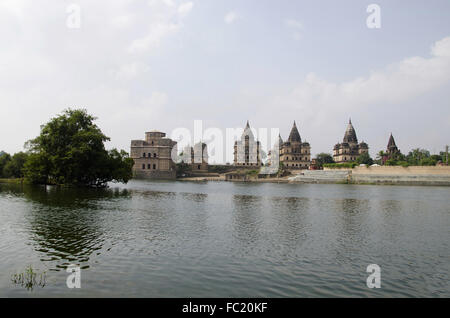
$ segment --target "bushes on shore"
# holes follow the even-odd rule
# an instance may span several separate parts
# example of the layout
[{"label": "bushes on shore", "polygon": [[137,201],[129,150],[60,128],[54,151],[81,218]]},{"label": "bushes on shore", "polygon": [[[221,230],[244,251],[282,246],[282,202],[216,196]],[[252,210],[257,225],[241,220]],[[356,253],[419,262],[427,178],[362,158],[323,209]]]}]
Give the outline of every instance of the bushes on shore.
[{"label": "bushes on shore", "polygon": [[322,166],[326,168],[339,169],[351,169],[358,165],[356,162],[347,162],[345,163],[333,163],[325,164]]}]

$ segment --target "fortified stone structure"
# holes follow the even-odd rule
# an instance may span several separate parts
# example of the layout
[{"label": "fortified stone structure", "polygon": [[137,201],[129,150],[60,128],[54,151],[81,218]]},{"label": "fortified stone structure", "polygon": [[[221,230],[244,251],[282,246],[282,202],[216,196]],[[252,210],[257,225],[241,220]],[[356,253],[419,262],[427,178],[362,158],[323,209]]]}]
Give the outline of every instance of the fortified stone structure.
[{"label": "fortified stone structure", "polygon": [[199,142],[192,147],[188,146],[184,148],[182,159],[185,163],[188,163],[190,167],[192,172],[196,172],[207,173],[208,171],[208,157],[207,144]]},{"label": "fortified stone structure", "polygon": [[172,153],[176,154],[177,150],[177,142],[167,138],[165,133],[153,130],[155,131],[145,132],[145,140],[132,140],[130,155],[134,161],[133,172],[136,177],[140,178],[163,179],[176,179],[176,167],[171,155]]},{"label": "fortified stone structure", "polygon": [[256,140],[253,134],[248,121],[240,140],[236,141],[234,147],[234,165],[240,167],[249,167],[247,168],[260,167],[261,165],[260,142]]},{"label": "fortified stone structure", "polygon": [[268,157],[267,166],[272,167],[279,167],[280,161],[280,157],[281,147],[283,143],[283,141],[280,134],[279,135],[278,140],[275,144],[273,148],[274,149],[269,150],[268,155]]},{"label": "fortified stone structure", "polygon": [[368,153],[369,149],[368,145],[364,142],[358,143],[358,141],[355,130],[350,119],[343,139],[343,143],[339,143],[334,146],[333,155],[334,161],[337,163],[342,163],[355,161],[360,155],[364,153]]},{"label": "fortified stone structure", "polygon": [[281,136],[279,137],[280,151],[280,160],[283,164],[284,168],[289,169],[309,169],[311,162],[311,154],[310,152],[311,148],[309,142],[302,142],[301,137],[296,125],[295,120],[288,139],[286,142],[282,142]]}]

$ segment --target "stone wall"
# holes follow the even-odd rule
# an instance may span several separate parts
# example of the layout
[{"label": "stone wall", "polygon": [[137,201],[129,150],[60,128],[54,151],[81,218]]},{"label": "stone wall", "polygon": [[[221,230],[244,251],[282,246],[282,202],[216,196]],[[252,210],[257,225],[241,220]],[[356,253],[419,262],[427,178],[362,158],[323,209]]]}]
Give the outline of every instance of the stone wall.
[{"label": "stone wall", "polygon": [[389,166],[382,166],[378,167],[356,167],[352,169],[350,179],[352,183],[364,183],[387,184],[423,185],[439,185],[450,186],[450,166],[413,166],[409,167]]},{"label": "stone wall", "polygon": [[300,173],[288,178],[289,182],[310,183],[347,183],[350,175],[350,171],[346,170],[337,169],[333,170],[304,170]]},{"label": "stone wall", "polygon": [[409,167],[389,166],[381,166],[379,167],[356,167],[353,169],[329,169],[313,171],[302,171],[302,173],[288,179],[291,182],[316,183],[342,183],[365,184],[388,184],[411,185],[433,185],[450,186],[450,166],[413,166]]},{"label": "stone wall", "polygon": [[353,175],[361,174],[368,175],[366,174],[375,175],[433,175],[450,176],[450,166],[412,166],[408,167],[394,166],[363,167],[358,166],[351,170]]},{"label": "stone wall", "polygon": [[147,178],[163,180],[175,180],[176,178],[176,171],[174,170],[170,171],[152,170],[134,170],[134,177],[139,179],[140,178]]}]

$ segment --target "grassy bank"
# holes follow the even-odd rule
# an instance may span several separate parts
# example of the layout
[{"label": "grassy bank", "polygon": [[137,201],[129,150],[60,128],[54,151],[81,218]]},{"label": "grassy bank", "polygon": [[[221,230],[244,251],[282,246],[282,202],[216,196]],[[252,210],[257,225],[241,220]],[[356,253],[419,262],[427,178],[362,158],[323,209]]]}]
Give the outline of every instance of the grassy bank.
[{"label": "grassy bank", "polygon": [[0,178],[0,183],[6,183],[19,184],[26,183],[23,178]]}]

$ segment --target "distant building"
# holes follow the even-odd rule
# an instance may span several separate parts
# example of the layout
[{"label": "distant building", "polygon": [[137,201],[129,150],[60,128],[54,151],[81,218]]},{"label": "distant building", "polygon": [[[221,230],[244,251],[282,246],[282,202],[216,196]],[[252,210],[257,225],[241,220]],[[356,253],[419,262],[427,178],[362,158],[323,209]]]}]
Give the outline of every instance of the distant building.
[{"label": "distant building", "polygon": [[311,170],[321,170],[321,168],[318,163],[316,158],[315,158],[311,160],[311,164],[309,168]]},{"label": "distant building", "polygon": [[281,148],[283,141],[281,137],[281,135],[280,134],[278,140],[275,144],[273,148],[274,149],[269,150],[268,155],[267,166],[270,167],[278,167],[280,162],[280,156]]},{"label": "distant building", "polygon": [[281,136],[279,137],[280,151],[280,160],[283,164],[284,168],[289,169],[308,169],[311,163],[311,156],[310,152],[311,148],[309,142],[302,142],[300,134],[294,121],[288,140],[285,142],[282,141]]},{"label": "distant building", "polygon": [[356,161],[359,156],[364,153],[368,153],[369,147],[365,142],[358,143],[358,138],[357,140],[356,132],[352,124],[350,119],[342,143],[339,143],[334,146],[333,154],[333,158],[336,163],[340,163]]},{"label": "distant building", "polygon": [[157,131],[145,132],[145,140],[131,140],[131,157],[134,161],[133,172],[136,177],[158,179],[176,179],[176,167],[171,155],[173,151],[176,155],[177,142],[165,137],[165,133]]},{"label": "distant building", "polygon": [[208,172],[208,157],[207,144],[199,142],[193,147],[188,146],[184,148],[182,159],[185,163],[189,164],[192,172],[201,172],[203,173]]},{"label": "distant building", "polygon": [[384,165],[387,160],[397,158],[400,153],[401,153],[396,144],[393,136],[391,132],[387,147],[385,154],[382,159],[382,162]]},{"label": "distant building", "polygon": [[246,126],[240,140],[236,141],[234,147],[234,166],[256,167],[261,167],[261,161],[260,142],[256,140],[252,132],[248,120]]}]

